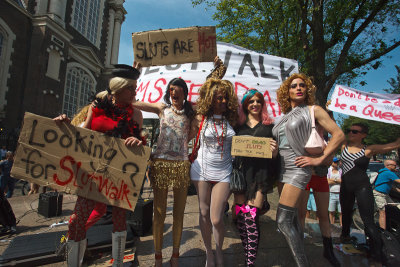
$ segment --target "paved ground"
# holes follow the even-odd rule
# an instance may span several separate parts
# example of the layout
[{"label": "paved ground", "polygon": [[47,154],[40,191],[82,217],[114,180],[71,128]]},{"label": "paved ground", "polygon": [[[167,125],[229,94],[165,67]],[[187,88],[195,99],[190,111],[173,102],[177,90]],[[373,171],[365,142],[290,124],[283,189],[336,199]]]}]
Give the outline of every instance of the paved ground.
[{"label": "paved ground", "polygon": [[[67,225],[52,228],[48,227],[54,223],[67,220],[73,209],[76,197],[71,195],[64,195],[62,216],[49,219],[37,214],[38,195],[31,196],[18,196],[11,198],[10,202],[19,221],[17,235],[0,237],[0,255],[5,250],[12,238],[16,236],[54,231],[67,230]],[[277,230],[275,219],[278,196],[276,192],[268,196],[271,204],[271,210],[260,218],[261,226],[261,239],[257,261],[257,266],[295,266],[288,247],[282,235]],[[184,229],[182,239],[180,265],[195,267],[205,265],[205,254],[198,224],[198,207],[197,196],[189,196],[186,208],[184,222]],[[225,266],[244,266],[243,249],[237,232],[229,214],[225,217],[226,235],[224,244]],[[318,225],[315,220],[308,220],[306,230],[311,236],[305,239],[306,251],[312,266],[331,266],[322,256],[322,243]],[[140,266],[150,266],[154,265],[153,240],[150,233],[146,237],[141,237],[137,243],[137,254]],[[167,219],[165,223],[164,254],[164,266],[169,266],[168,261],[172,251],[172,191],[168,201]],[[336,250],[335,253],[344,266],[368,266],[368,260],[362,256],[347,256]],[[332,234],[336,241],[341,231],[338,227],[332,227]],[[66,266],[65,261],[47,266]],[[18,188],[15,194],[18,195]]]}]

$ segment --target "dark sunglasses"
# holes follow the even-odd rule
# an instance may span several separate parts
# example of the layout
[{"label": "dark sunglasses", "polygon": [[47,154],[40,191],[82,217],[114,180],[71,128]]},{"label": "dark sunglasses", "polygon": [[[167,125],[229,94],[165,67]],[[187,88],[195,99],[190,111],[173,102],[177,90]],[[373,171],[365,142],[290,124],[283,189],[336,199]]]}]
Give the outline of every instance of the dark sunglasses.
[{"label": "dark sunglasses", "polygon": [[301,83],[297,84],[296,83],[292,84],[289,86],[293,89],[297,87],[298,86],[302,88],[305,88],[306,87],[305,83]]},{"label": "dark sunglasses", "polygon": [[345,133],[347,134],[351,132],[351,133],[355,134],[362,133],[362,131],[351,129],[346,129]]}]

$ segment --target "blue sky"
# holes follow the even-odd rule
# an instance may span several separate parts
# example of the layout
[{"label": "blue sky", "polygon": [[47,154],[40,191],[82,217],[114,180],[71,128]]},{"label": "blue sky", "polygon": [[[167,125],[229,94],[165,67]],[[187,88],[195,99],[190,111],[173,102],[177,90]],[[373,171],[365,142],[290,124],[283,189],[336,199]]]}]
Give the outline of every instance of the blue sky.
[{"label": "blue sky", "polygon": [[[133,60],[133,53],[131,33],[136,32],[160,29],[177,28],[196,26],[215,26],[216,22],[211,17],[213,13],[212,10],[207,10],[205,5],[193,7],[190,0],[126,0],[124,6],[128,13],[124,22],[122,25],[119,55],[119,63],[132,64]],[[394,65],[400,65],[400,48],[397,48],[394,52],[390,53],[391,58],[383,60],[383,66],[376,70],[370,70],[364,78],[368,82],[366,86],[356,85],[352,85],[357,89],[369,92],[382,92],[381,89],[390,87],[386,80],[396,76],[396,71]]]}]

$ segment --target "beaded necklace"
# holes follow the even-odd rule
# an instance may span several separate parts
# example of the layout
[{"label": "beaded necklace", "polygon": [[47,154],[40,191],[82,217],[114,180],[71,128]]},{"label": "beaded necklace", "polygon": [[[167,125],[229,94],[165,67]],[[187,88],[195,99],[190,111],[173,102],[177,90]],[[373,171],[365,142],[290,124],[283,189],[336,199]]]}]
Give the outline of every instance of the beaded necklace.
[{"label": "beaded necklace", "polygon": [[181,115],[184,113],[184,108],[180,109],[182,110],[178,110],[172,105],[171,104],[171,108],[176,114]]},{"label": "beaded necklace", "polygon": [[[224,117],[221,117],[221,121],[216,123],[215,118],[219,118],[214,116],[213,115],[212,120],[213,125],[211,125],[210,129],[213,136],[216,140],[217,142],[217,146],[221,147],[221,159],[223,158],[224,146],[224,142],[226,138],[227,132],[227,120],[224,119]],[[215,144],[209,144],[206,140],[205,136],[204,136],[203,137],[207,146],[210,147],[215,147]],[[219,134],[216,126],[218,125],[221,125],[222,130],[220,136]],[[209,123],[210,123],[210,119],[207,119],[207,121],[205,129],[207,128]],[[205,132],[204,130],[203,135],[204,135]]]}]

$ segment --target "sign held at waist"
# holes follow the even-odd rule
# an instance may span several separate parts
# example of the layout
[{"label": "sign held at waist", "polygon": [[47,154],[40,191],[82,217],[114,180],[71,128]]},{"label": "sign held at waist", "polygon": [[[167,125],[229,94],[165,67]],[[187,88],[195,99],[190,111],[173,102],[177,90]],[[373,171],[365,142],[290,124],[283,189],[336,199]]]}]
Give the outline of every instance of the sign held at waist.
[{"label": "sign held at waist", "polygon": [[30,113],[26,113],[19,139],[13,167],[11,173],[13,177],[26,180],[44,186],[48,186],[54,189],[74,194],[111,205],[127,209],[133,209],[139,196],[140,189],[145,173],[151,149],[143,146],[135,147],[127,147],[122,139],[111,137],[99,132],[66,124],[59,126],[51,119],[43,117]]},{"label": "sign held at waist", "polygon": [[272,153],[270,149],[270,142],[271,138],[260,137],[244,136],[234,136],[232,141],[232,145],[231,152],[232,156],[256,157],[257,158],[272,158]]}]

